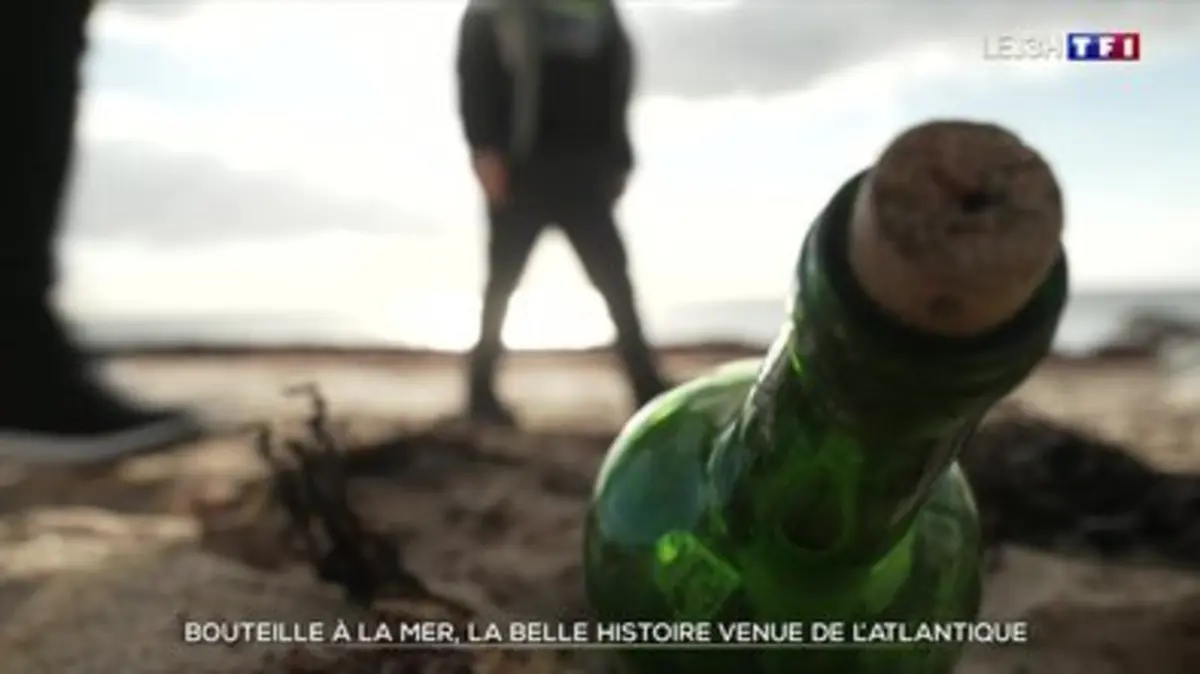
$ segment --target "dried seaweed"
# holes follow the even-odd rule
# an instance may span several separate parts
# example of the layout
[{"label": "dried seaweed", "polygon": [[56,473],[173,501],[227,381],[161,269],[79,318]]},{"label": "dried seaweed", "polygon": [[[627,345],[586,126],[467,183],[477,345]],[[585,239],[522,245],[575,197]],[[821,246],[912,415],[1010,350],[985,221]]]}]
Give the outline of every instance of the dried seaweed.
[{"label": "dried seaweed", "polygon": [[1112,442],[1080,429],[1063,425],[1016,409],[1005,418],[985,425],[965,449],[962,462],[978,501],[986,537],[990,544],[1015,543],[1067,554],[1083,554],[1110,560],[1158,564],[1177,568],[1200,569],[1200,475],[1162,471],[1140,457],[1134,448]]},{"label": "dried seaweed", "polygon": [[260,429],[256,443],[257,451],[271,468],[271,488],[273,496],[287,514],[289,537],[312,566],[320,580],[343,588],[350,602],[384,613],[394,613],[403,602],[443,609],[452,619],[468,619],[473,613],[472,609],[453,599],[431,590],[427,583],[405,565],[402,553],[395,541],[367,526],[352,505],[345,465],[345,449],[332,431],[328,405],[316,386],[310,384],[290,388],[285,392],[290,396],[307,398],[312,408],[306,423],[307,437],[278,440],[269,428]]},{"label": "dried seaweed", "polygon": [[[256,444],[258,452],[271,468],[271,495],[286,513],[289,539],[315,570],[320,581],[341,587],[350,601],[364,608],[379,621],[415,620],[436,618],[462,623],[479,617],[474,609],[434,589],[407,565],[397,542],[367,525],[351,502],[345,449],[333,432],[327,403],[315,385],[305,385],[288,389],[287,395],[307,398],[311,406],[304,438],[278,440],[268,428],[260,431]],[[563,660],[565,653],[494,650],[462,652],[393,649],[337,650],[330,652],[296,649],[264,664],[255,674],[375,674],[398,672],[417,674],[545,674],[580,671]]]}]

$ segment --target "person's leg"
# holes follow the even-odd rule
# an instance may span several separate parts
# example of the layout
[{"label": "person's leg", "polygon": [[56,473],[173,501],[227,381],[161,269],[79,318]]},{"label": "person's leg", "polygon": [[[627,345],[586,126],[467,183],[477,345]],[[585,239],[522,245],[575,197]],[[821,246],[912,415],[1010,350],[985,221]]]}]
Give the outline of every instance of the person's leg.
[{"label": "person's leg", "polygon": [[52,462],[101,460],[163,446],[195,435],[197,426],[184,416],[172,412],[140,410],[116,398],[90,377],[85,359],[74,348],[50,303],[55,274],[54,253],[62,203],[70,169],[87,19],[91,8],[90,0],[61,0],[27,5],[20,14],[20,38],[5,45],[8,63],[1,70],[0,86],[7,93],[9,120],[1,128],[9,172],[0,182],[0,202],[8,215],[0,223],[0,311],[6,319],[0,338],[0,457]]},{"label": "person's leg", "polygon": [[579,257],[586,274],[604,299],[617,333],[616,346],[630,382],[637,404],[641,406],[665,390],[666,385],[645,337],[629,272],[627,254],[610,206],[602,199],[581,199],[564,207],[559,224]]},{"label": "person's leg", "polygon": [[54,249],[63,192],[70,166],[80,78],[79,69],[85,47],[85,29],[91,6],[90,0],[64,0],[27,7],[3,20],[15,22],[5,28],[22,32],[18,42],[4,46],[9,61],[1,71],[8,96],[9,120],[0,130],[5,135],[5,161],[13,165],[3,181],[4,208],[10,213],[3,226],[4,245],[0,245],[0,291],[7,302],[14,297],[39,299],[51,289],[55,274]]},{"label": "person's leg", "polygon": [[498,363],[503,350],[501,335],[511,297],[516,289],[544,223],[537,210],[525,203],[517,202],[501,208],[492,208],[489,213],[489,238],[487,250],[487,276],[483,294],[479,338],[470,356],[468,414],[476,420],[510,426],[515,424],[515,417],[498,399],[495,389],[495,377]]}]

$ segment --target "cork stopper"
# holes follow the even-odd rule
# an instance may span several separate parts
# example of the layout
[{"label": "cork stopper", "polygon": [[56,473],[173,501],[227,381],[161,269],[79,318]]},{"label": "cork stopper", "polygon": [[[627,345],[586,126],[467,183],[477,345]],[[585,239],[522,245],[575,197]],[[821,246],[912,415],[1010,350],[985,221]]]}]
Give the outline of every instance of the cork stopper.
[{"label": "cork stopper", "polygon": [[898,321],[930,334],[963,337],[984,333],[1018,314],[1050,272],[1060,252],[1064,216],[1061,190],[1048,164],[1015,135],[996,125],[958,121],[939,121],[911,128],[894,139],[860,185],[852,215],[849,253],[852,270],[865,292]]}]

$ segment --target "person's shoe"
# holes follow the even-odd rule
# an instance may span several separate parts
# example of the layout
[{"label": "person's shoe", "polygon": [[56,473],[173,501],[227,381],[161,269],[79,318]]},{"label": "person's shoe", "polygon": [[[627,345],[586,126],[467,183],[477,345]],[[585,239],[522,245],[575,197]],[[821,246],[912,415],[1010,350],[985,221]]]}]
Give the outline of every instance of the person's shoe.
[{"label": "person's shoe", "polygon": [[657,375],[635,383],[634,388],[634,398],[638,409],[642,408],[663,393],[673,388],[673,385]]},{"label": "person's shoe", "polygon": [[40,386],[48,394],[13,405],[10,395],[0,396],[0,459],[14,459],[31,463],[97,463],[167,448],[171,446],[198,439],[204,433],[203,424],[181,410],[140,408],[116,397],[83,376],[73,382],[59,382],[56,391]]},{"label": "person's shoe", "polygon": [[55,314],[42,302],[0,302],[12,324],[0,340],[0,459],[9,458],[35,463],[76,463],[101,462],[160,449],[199,438],[205,430],[198,420],[179,410],[142,408],[117,396],[93,376],[89,362],[72,343]]},{"label": "person's shoe", "polygon": [[82,358],[65,357],[46,360],[42,369],[25,367],[0,381],[0,459],[15,459],[32,463],[77,463],[100,462],[165,448],[202,437],[204,428],[197,419],[180,410],[142,408],[115,395],[93,378]]},{"label": "person's shoe", "polygon": [[517,424],[515,414],[492,393],[472,393],[467,410],[467,417],[471,422],[505,428],[516,428]]}]

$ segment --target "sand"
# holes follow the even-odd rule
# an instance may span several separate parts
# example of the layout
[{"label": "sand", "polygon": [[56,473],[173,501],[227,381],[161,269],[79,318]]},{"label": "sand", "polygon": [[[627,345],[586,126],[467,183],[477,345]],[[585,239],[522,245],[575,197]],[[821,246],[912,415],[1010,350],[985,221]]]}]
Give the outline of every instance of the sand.
[{"label": "sand", "polygon": [[[200,405],[223,431],[194,445],[108,467],[70,470],[0,464],[0,674],[87,671],[153,672],[390,671],[292,662],[297,653],[268,653],[263,647],[209,648],[181,645],[180,624],[186,616],[328,619],[358,615],[336,589],[321,584],[279,541],[281,515],[260,508],[267,466],[255,453],[245,425],[268,419],[287,431],[308,411],[303,402],[280,395],[290,384],[319,382],[347,441],[359,448],[349,466],[355,503],[371,524],[402,544],[409,566],[438,589],[491,617],[576,618],[585,614],[578,560],[580,515],[606,444],[630,409],[621,381],[608,358],[597,354],[515,356],[506,366],[501,389],[521,413],[523,432],[477,432],[451,425],[436,437],[415,435],[455,413],[462,395],[460,364],[454,357],[415,354],[280,352],[130,355],[111,361],[111,376],[149,399]],[[1058,546],[1057,539],[1006,531],[997,545],[986,586],[985,618],[1030,620],[1032,641],[1027,647],[973,648],[962,663],[959,674],[1194,673],[1200,644],[1200,553],[1135,559],[1085,545]],[[1132,455],[1162,474],[1200,473],[1200,399],[1149,358],[1047,363],[1007,404],[1132,448]],[[680,379],[741,353],[701,348],[667,356],[669,372]],[[595,670],[596,662],[564,659],[557,671]],[[1054,491],[1062,486],[1030,484],[1030,491]],[[1002,484],[989,486],[989,494],[1008,494]]]}]

